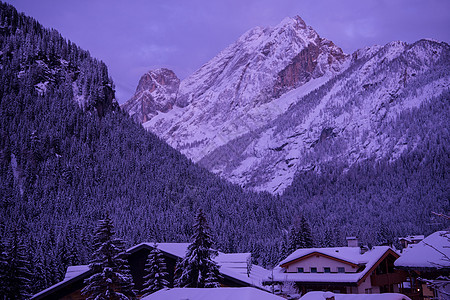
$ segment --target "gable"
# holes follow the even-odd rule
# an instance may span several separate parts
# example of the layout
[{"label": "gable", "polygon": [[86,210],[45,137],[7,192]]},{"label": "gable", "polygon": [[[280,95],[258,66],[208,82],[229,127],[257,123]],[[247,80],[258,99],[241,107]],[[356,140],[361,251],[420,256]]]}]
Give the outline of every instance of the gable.
[{"label": "gable", "polygon": [[323,258],[336,262],[338,262],[351,267],[353,268],[357,268],[359,266],[358,265],[352,262],[344,260],[340,258],[335,257],[322,253],[315,251],[314,252],[307,254],[290,261],[284,263],[280,265],[281,267],[286,268],[295,263],[301,262],[311,258]]},{"label": "gable", "polygon": [[393,261],[394,262],[398,257],[399,259],[400,255],[392,250],[393,249],[388,249],[370,268],[370,269],[362,271],[366,274],[358,281],[358,284],[364,281],[372,272],[376,270],[376,268],[380,266],[380,264],[386,260],[387,259],[391,258],[393,259],[392,263],[392,267],[394,267]]}]

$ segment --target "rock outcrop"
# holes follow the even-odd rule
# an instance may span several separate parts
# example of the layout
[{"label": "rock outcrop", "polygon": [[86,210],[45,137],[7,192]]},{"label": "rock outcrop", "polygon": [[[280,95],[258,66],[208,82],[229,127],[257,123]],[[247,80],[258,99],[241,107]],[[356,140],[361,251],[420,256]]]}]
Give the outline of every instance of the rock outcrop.
[{"label": "rock outcrop", "polygon": [[173,71],[163,68],[150,71],[141,77],[134,96],[123,105],[123,109],[127,111],[139,122],[145,123],[160,112],[167,112],[172,109],[175,102],[180,82],[180,81]]}]

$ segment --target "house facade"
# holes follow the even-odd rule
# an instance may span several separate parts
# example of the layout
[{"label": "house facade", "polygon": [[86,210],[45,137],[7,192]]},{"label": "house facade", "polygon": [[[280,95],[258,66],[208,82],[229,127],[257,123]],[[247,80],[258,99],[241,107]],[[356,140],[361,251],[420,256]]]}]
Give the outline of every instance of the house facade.
[{"label": "house facade", "polygon": [[[264,278],[268,275],[269,271],[261,267],[251,264],[251,253],[225,253],[219,252],[218,256],[214,259],[220,267],[221,278],[219,283],[224,287],[254,287],[260,289],[267,289],[262,284]],[[85,285],[84,280],[90,277],[93,273],[91,269],[86,264],[81,266],[72,266],[68,268],[64,280],[34,295],[31,299],[53,299],[74,300],[85,299],[81,292]],[[142,243],[127,250],[130,270],[136,290],[141,291],[144,283],[145,265],[148,255],[153,248],[154,243]],[[176,262],[184,257],[189,243],[161,243],[157,246],[163,254],[167,268],[169,285],[173,287],[175,267]]]},{"label": "house facade", "polygon": [[273,271],[266,283],[279,285],[282,289],[283,285],[290,286],[294,285],[299,292],[303,294],[310,291],[329,291],[344,294],[372,294],[401,292],[401,284],[407,276],[405,272],[394,269],[394,261],[400,256],[393,249],[387,246],[361,247],[351,239],[348,247],[317,248],[298,249],[281,262]]}]

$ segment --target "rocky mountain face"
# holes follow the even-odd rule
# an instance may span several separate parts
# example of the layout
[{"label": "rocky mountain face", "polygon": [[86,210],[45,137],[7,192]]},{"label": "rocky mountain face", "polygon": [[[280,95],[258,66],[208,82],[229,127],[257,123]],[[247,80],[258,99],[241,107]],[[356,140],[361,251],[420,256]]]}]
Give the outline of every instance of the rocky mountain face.
[{"label": "rocky mountain face", "polygon": [[[148,115],[144,126],[164,138],[170,144],[195,161],[199,161],[208,153],[237,137],[256,129],[285,111],[290,104],[288,99],[280,99],[280,95],[297,87],[304,86],[304,91],[309,91],[346,67],[349,57],[331,42],[322,38],[300,18],[287,18],[274,28],[254,28],[246,33],[189,77],[181,82],[173,108],[165,113],[152,110],[152,115]],[[140,101],[140,94],[149,92],[140,92],[138,87],[136,95],[124,104],[124,108],[138,119],[142,119],[138,111],[129,108],[133,103],[137,103],[138,107],[155,106],[156,101]]]},{"label": "rocky mountain face", "polygon": [[123,105],[123,108],[131,114],[134,118],[136,120],[143,123],[149,120],[160,112],[164,113],[172,109],[176,99],[180,81],[173,71],[163,68],[151,71],[150,71],[142,76],[136,89],[136,91],[133,97]]},{"label": "rocky mountain face", "polygon": [[[164,111],[158,110],[144,121],[144,127],[158,135],[187,156],[212,171],[236,183],[259,190],[281,193],[292,181],[297,170],[320,169],[320,165],[332,160],[340,160],[350,165],[368,158],[388,156],[394,159],[418,142],[408,130],[408,124],[398,125],[395,118],[403,111],[416,107],[447,90],[450,84],[449,67],[449,44],[427,40],[422,40],[412,44],[393,42],[383,46],[365,47],[348,56],[330,41],[322,38],[299,17],[285,19],[275,28],[254,28],[246,33],[189,77],[181,82],[176,97],[164,100],[174,105]],[[128,109],[132,115],[137,115],[136,111]],[[124,105],[126,110],[133,98]]]}]

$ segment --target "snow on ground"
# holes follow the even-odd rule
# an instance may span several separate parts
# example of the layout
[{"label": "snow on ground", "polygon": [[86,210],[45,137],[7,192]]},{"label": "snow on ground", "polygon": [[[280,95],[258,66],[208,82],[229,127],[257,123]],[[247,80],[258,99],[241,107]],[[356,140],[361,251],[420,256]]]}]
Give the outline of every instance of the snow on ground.
[{"label": "snow on ground", "polygon": [[210,299],[219,300],[281,300],[283,298],[255,288],[247,287],[241,288],[177,288],[161,290],[141,299],[144,300],[212,300]]},{"label": "snow on ground", "polygon": [[398,267],[417,268],[450,268],[450,231],[439,231],[430,235],[417,244],[411,245],[405,250],[401,257],[396,260],[394,264]]}]

